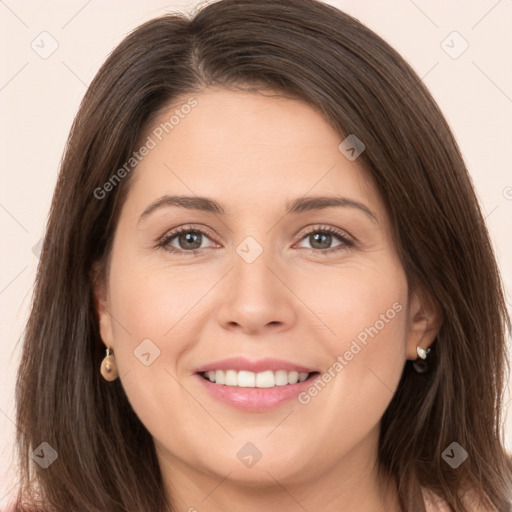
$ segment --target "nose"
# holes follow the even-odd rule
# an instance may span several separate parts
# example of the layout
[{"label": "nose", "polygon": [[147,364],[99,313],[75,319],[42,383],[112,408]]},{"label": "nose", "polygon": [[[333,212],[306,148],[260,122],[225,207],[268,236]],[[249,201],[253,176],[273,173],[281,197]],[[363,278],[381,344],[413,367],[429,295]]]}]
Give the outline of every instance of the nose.
[{"label": "nose", "polygon": [[293,286],[288,275],[282,265],[278,265],[270,256],[270,250],[264,250],[256,260],[250,263],[246,261],[235,252],[233,259],[233,268],[226,277],[221,294],[221,303],[218,310],[218,321],[224,329],[235,330],[248,334],[255,334],[269,332],[282,332],[292,328],[297,319],[297,305],[298,299],[292,294]]}]

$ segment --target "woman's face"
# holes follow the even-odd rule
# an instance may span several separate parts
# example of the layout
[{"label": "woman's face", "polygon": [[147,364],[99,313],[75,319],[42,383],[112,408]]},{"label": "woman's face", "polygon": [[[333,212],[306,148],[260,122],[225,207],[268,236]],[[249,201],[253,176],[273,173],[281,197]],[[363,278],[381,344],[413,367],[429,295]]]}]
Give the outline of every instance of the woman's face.
[{"label": "woman's face", "polygon": [[[301,102],[277,95],[210,89],[163,112],[141,141],[148,148],[134,172],[115,234],[106,287],[98,291],[101,335],[105,344],[113,348],[122,384],[133,408],[154,439],[159,459],[165,472],[214,477],[217,482],[229,474],[231,480],[268,484],[271,475],[284,486],[310,479],[349,467],[357,476],[361,459],[366,466],[376,453],[379,422],[397,387],[406,358],[415,358],[415,348],[420,339],[418,309],[409,299],[407,281],[390,235],[390,226],[382,201],[354,151],[338,149],[343,140],[314,109]],[[199,369],[210,368],[212,378],[228,379],[227,384],[207,382]],[[292,384],[303,373],[317,372],[305,381]]]}]

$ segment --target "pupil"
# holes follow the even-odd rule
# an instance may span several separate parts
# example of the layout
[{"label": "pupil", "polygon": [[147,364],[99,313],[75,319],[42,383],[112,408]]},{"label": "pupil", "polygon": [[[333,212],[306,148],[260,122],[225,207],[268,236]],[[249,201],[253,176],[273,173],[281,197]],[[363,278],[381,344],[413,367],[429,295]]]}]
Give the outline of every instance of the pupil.
[{"label": "pupil", "polygon": [[[313,243],[311,243],[312,247],[322,249],[329,248],[332,236],[330,234],[322,233],[317,233],[311,236],[313,236]],[[315,247],[315,243],[316,244],[320,242],[321,247]],[[324,243],[323,247],[322,245],[322,240]]]}]

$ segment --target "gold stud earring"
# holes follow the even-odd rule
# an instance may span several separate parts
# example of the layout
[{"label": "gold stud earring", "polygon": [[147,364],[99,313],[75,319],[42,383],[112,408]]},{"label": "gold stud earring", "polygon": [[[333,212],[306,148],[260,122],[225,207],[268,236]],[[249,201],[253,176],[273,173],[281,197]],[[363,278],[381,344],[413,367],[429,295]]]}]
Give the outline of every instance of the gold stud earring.
[{"label": "gold stud earring", "polygon": [[104,379],[110,382],[115,380],[119,376],[114,356],[110,348],[106,348],[106,355],[103,360],[101,366],[100,372]]}]

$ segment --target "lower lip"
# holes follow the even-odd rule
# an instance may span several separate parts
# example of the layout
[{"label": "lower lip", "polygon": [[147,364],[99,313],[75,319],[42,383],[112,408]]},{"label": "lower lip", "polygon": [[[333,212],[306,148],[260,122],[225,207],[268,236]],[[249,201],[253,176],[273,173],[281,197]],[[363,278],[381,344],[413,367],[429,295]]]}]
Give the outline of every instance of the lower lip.
[{"label": "lower lip", "polygon": [[296,397],[303,391],[309,387],[318,374],[315,372],[308,377],[305,381],[271,388],[254,388],[220,385],[212,382],[204,378],[199,374],[195,374],[205,388],[212,396],[220,401],[240,410],[257,412],[266,411],[275,408],[288,401]]}]

